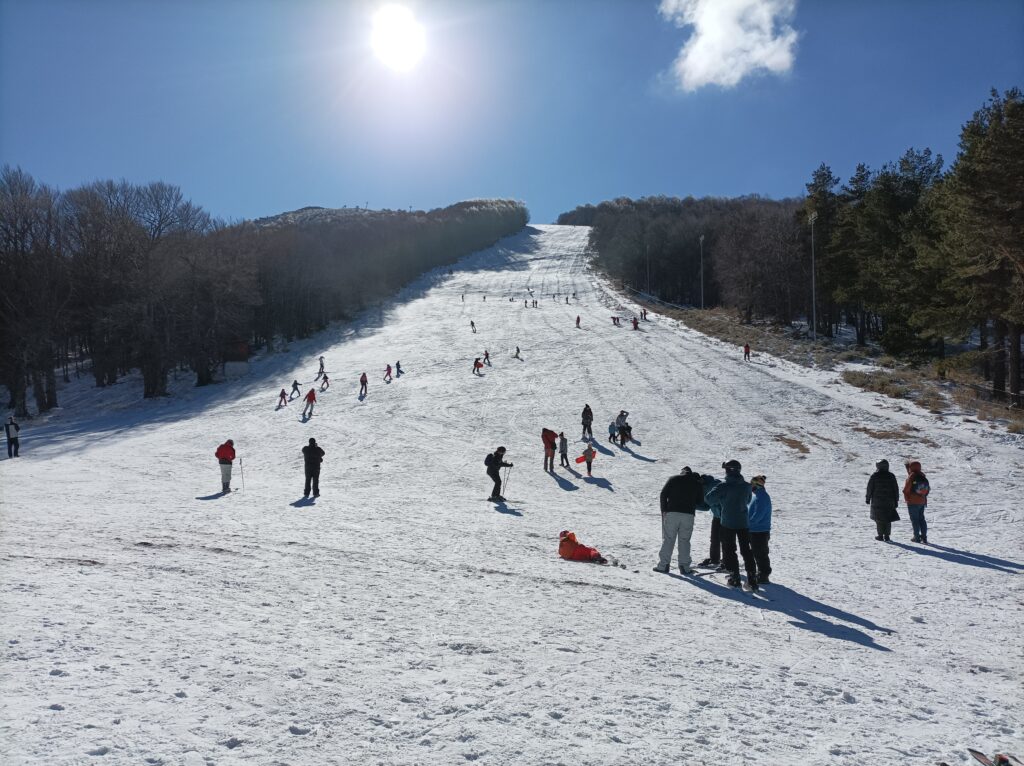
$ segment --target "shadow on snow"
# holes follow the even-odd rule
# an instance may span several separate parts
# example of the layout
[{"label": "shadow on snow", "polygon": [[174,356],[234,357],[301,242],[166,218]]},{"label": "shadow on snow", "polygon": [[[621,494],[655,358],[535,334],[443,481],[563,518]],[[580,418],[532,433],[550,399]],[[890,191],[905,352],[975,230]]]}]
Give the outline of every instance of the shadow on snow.
[{"label": "shadow on snow", "polygon": [[977,554],[952,548],[930,544],[926,546],[918,546],[892,541],[889,544],[902,549],[922,555],[928,556],[954,563],[999,571],[1012,574],[1017,574],[1019,570],[1024,570],[1024,565],[1007,560],[981,554]]}]

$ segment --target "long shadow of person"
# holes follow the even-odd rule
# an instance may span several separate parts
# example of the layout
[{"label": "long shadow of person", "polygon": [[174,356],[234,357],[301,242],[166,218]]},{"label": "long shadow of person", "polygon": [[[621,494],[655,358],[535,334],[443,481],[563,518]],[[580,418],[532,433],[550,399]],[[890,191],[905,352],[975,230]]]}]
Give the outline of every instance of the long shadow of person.
[{"label": "long shadow of person", "polygon": [[590,443],[596,451],[607,456],[615,455],[613,451],[601,444],[600,440],[596,439],[592,439]]},{"label": "long shadow of person", "polygon": [[936,558],[954,563],[999,571],[1011,574],[1019,574],[1017,570],[1024,569],[1024,566],[1011,561],[966,552],[951,548],[933,545],[923,546],[915,546],[893,541],[890,545],[922,555]]},{"label": "long shadow of person", "polygon": [[[767,611],[779,612],[792,618],[790,624],[798,628],[815,632],[828,637],[851,642],[880,651],[889,652],[889,648],[876,643],[874,637],[863,631],[873,631],[889,635],[895,632],[866,619],[798,593],[787,587],[774,583],[764,589],[763,598],[746,593],[738,589],[703,578],[686,577],[681,579],[706,592],[735,601],[745,603]],[[824,618],[826,617],[849,624],[844,625]]]},{"label": "long shadow of person", "polygon": [[315,501],[313,498],[303,497],[289,504],[294,507],[304,507],[311,506],[315,505]]},{"label": "long shadow of person", "polygon": [[549,475],[554,479],[561,489],[568,491],[578,490],[577,486],[568,480],[563,478],[553,471],[549,471]]},{"label": "long shadow of person", "polygon": [[517,509],[508,506],[506,501],[498,501],[494,503],[496,511],[503,514],[517,516],[521,517],[523,514]]},{"label": "long shadow of person", "polygon": [[589,476],[583,479],[584,482],[606,489],[613,492],[615,492],[609,480],[602,478]]},{"label": "long shadow of person", "polygon": [[205,496],[198,496],[195,498],[196,500],[207,501],[217,499],[225,496],[225,493],[221,492],[218,492],[213,494]]},{"label": "long shadow of person", "polygon": [[625,452],[629,454],[633,457],[644,462],[653,463],[659,462],[655,459],[652,459],[635,452],[627,446],[622,446],[621,449]]}]

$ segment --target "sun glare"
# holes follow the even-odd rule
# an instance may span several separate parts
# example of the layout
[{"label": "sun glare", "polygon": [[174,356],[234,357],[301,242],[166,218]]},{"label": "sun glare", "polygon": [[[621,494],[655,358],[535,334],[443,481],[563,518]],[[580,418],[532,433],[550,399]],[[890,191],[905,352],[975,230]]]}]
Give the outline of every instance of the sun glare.
[{"label": "sun glare", "polygon": [[404,72],[410,70],[417,64],[424,54],[426,45],[424,28],[416,20],[413,14],[408,8],[398,5],[386,5],[376,12],[373,18],[371,42],[375,54],[386,65],[395,70]]}]

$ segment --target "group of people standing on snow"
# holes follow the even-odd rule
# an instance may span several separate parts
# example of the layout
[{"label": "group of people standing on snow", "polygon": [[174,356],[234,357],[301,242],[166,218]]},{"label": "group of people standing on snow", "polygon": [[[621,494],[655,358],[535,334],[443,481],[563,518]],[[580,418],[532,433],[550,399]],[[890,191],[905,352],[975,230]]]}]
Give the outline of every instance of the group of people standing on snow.
[{"label": "group of people standing on snow", "polygon": [[[876,470],[869,479],[866,492],[866,502],[870,507],[870,517],[876,524],[876,540],[890,542],[892,522],[900,520],[897,510],[899,504],[900,490],[896,477],[890,472],[888,461],[883,459],[876,463]],[[904,464],[907,475],[902,489],[902,493],[912,525],[913,535],[912,542],[928,544],[925,512],[930,491],[930,485],[919,461],[912,461]]]}]

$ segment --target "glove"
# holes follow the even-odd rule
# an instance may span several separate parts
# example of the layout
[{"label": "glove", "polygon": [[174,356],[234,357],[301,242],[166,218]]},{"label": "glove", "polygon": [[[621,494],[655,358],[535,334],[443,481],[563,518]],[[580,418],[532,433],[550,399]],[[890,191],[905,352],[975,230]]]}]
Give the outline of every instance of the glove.
[{"label": "glove", "polygon": [[514,464],[512,463],[508,463],[509,467],[514,467]]}]

